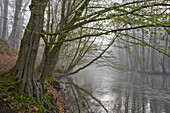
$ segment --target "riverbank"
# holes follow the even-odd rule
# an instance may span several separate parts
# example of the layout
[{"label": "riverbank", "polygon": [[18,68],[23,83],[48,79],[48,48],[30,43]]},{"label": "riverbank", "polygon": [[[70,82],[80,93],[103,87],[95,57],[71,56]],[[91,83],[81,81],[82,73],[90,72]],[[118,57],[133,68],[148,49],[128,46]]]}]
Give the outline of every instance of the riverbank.
[{"label": "riverbank", "polygon": [[150,70],[146,70],[145,72],[138,70],[140,71],[136,70],[131,71],[133,70],[121,70],[124,72],[135,72],[144,74],[155,75],[161,75],[159,74],[163,75],[168,76],[170,75],[170,69],[166,69],[168,70],[165,72],[164,72],[160,69],[154,71]]},{"label": "riverbank", "polygon": [[[58,81],[50,76],[46,78],[45,85],[46,88],[44,92],[44,97],[46,101],[46,102],[44,105],[44,106],[40,103],[38,99],[34,98],[31,98],[25,95],[20,94],[18,91],[18,86],[14,84],[12,87],[7,86],[9,85],[4,85],[4,83],[11,83],[16,79],[12,77],[14,76],[4,77],[0,76],[0,113],[14,113],[37,112],[46,113],[44,112],[51,113],[58,113],[56,112],[63,113],[67,113],[67,109],[63,100],[60,96],[59,93],[59,86],[60,88]],[[18,56],[17,54],[17,50],[14,49],[9,47],[8,43],[6,41],[0,40],[0,72],[6,71],[10,69],[14,66]],[[39,73],[35,71],[35,73],[34,71],[35,78],[39,78]],[[55,73],[56,75],[57,77],[58,73]]]}]

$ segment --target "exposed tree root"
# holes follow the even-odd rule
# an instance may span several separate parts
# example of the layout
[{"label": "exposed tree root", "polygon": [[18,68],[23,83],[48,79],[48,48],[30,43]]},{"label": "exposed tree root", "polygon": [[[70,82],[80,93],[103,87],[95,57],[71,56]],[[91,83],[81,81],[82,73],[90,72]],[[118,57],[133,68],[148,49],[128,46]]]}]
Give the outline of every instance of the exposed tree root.
[{"label": "exposed tree root", "polygon": [[7,86],[10,86],[6,88],[4,92],[6,92],[13,86],[17,85],[22,81],[20,80],[17,81],[10,84],[7,84]]},{"label": "exposed tree root", "polygon": [[[8,79],[7,77],[5,77],[4,81],[1,81],[0,87],[5,87],[5,88],[2,92],[1,90],[1,95],[7,93],[5,92],[9,92],[14,89],[13,88],[13,87],[18,86],[19,86],[17,91],[20,91],[18,92],[26,96],[27,96],[32,99],[33,102],[37,103],[37,102],[42,104],[46,109],[46,110],[51,112],[52,111],[58,112],[59,110],[56,104],[56,101],[52,101],[56,99],[52,95],[50,96],[51,100],[50,98],[51,101],[47,100],[44,96],[47,92],[45,92],[43,87],[40,83],[40,82],[37,81],[33,75],[31,82],[31,85],[29,85],[28,80],[26,80],[26,84],[25,85],[24,90],[21,90],[22,86],[21,86],[23,83],[23,78],[15,80],[11,82],[10,81],[11,78]],[[3,75],[9,77],[9,72],[8,75]],[[26,95],[24,94],[28,94],[27,93],[31,95]],[[50,106],[51,108],[48,107]]]}]

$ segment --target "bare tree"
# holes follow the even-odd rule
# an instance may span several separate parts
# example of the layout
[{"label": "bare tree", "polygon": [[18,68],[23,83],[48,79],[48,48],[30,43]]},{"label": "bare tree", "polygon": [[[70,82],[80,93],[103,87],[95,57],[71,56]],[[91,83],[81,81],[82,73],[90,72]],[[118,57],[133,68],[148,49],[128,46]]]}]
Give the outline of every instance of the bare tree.
[{"label": "bare tree", "polygon": [[4,5],[4,10],[3,15],[4,13],[3,20],[3,28],[2,35],[2,39],[4,39],[4,40],[8,38],[8,8],[9,0],[5,0],[3,1]]},{"label": "bare tree", "polygon": [[4,7],[2,3],[2,0],[0,0],[0,6],[1,10],[0,21],[0,38],[2,38],[2,37],[1,34],[2,36],[2,31],[3,19],[3,15]]},{"label": "bare tree", "polygon": [[22,4],[22,0],[16,0],[15,3],[15,7],[14,22],[12,27],[12,31],[9,37],[10,43],[9,42],[10,46],[11,46],[15,48],[16,48],[16,45],[19,39],[16,37],[17,30],[19,23],[19,19],[21,11]]}]

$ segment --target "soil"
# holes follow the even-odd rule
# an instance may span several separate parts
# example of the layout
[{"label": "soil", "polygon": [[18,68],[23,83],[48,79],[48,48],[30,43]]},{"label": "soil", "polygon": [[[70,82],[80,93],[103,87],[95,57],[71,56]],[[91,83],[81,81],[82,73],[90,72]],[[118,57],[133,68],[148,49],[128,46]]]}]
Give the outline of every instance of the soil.
[{"label": "soil", "polygon": [[18,113],[18,112],[12,109],[11,108],[8,104],[9,103],[1,99],[0,102],[0,113]]}]

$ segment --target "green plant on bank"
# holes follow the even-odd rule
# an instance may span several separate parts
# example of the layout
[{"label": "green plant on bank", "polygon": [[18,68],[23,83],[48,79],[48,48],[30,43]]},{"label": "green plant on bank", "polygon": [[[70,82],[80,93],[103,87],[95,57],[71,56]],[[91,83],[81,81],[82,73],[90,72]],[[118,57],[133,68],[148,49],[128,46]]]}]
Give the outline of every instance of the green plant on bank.
[{"label": "green plant on bank", "polygon": [[55,78],[51,77],[53,76],[48,75],[47,80],[50,84],[55,81]]},{"label": "green plant on bank", "polygon": [[[41,113],[45,113],[46,109],[45,108],[39,100],[35,97],[34,96],[34,100],[36,100],[36,104],[38,107]],[[37,110],[37,112],[38,112],[38,111]]]},{"label": "green plant on bank", "polygon": [[152,69],[146,69],[145,72],[150,73],[162,73],[162,69],[160,68],[155,68],[154,72]]},{"label": "green plant on bank", "polygon": [[39,107],[39,108],[41,112],[41,113],[45,113],[46,110],[42,104],[37,106]]},{"label": "green plant on bank", "polygon": [[1,75],[0,80],[1,78],[0,87],[0,92],[6,92],[6,89],[10,89],[12,91],[10,92],[15,91],[18,89],[18,86],[14,85],[8,86],[11,84],[15,82],[15,78],[11,76],[7,77],[2,77]]},{"label": "green plant on bank", "polygon": [[48,92],[44,95],[46,100],[47,100],[48,104],[48,108],[51,109],[52,107],[52,105],[50,101],[52,97],[52,95]]},{"label": "green plant on bank", "polygon": [[[30,111],[30,112],[45,113],[45,111],[46,111],[44,107],[38,100],[39,99],[33,98],[31,98],[23,95],[19,93],[18,89],[19,87],[18,85],[14,85],[9,87],[9,84],[12,84],[15,80],[12,76],[6,77],[4,77],[0,76],[1,81],[0,82],[0,93],[2,96],[2,98],[6,100],[12,108],[14,108],[19,111],[22,110],[24,110],[26,112]],[[31,111],[30,107],[33,106],[37,107],[38,111]],[[50,100],[50,95],[51,94],[47,93],[46,98],[46,100]],[[7,92],[6,90],[9,88],[9,89]]]},{"label": "green plant on bank", "polygon": [[47,89],[48,85],[49,84],[50,84],[56,80],[51,76],[49,76],[51,75],[47,76],[47,78],[44,83],[44,85]]},{"label": "green plant on bank", "polygon": [[[0,92],[3,98],[3,99],[7,99],[5,100],[10,103],[9,105],[13,108],[14,108],[19,111],[22,110],[24,110],[26,112],[30,112],[45,113],[46,109],[45,108],[41,103],[36,97],[32,98],[30,98],[19,93],[19,89],[18,91],[19,86],[17,85],[11,85],[9,84],[13,84],[15,82],[15,78],[12,76],[6,77],[0,76],[1,81],[0,82]],[[47,102],[49,110],[52,106],[53,106],[50,101],[52,97],[52,95],[48,92],[46,92],[44,96],[45,101]],[[44,85],[45,85],[46,89],[48,86],[48,84],[50,84],[56,80],[51,76],[48,76],[46,80]],[[31,111],[31,106],[36,106],[38,109],[38,111]],[[7,91],[5,90],[8,89]],[[10,87],[8,86],[10,85]]]},{"label": "green plant on bank", "polygon": [[169,67],[166,71],[169,73],[170,73],[170,69]]},{"label": "green plant on bank", "polygon": [[14,93],[11,92],[10,94],[4,93],[3,98],[6,99],[7,102],[9,102],[11,107],[15,108],[17,108],[15,109],[19,111],[23,109],[26,113],[27,112],[30,110],[30,105],[33,104],[33,100],[27,97],[17,93],[18,92],[12,92]]}]

